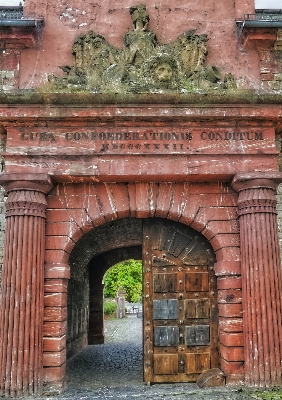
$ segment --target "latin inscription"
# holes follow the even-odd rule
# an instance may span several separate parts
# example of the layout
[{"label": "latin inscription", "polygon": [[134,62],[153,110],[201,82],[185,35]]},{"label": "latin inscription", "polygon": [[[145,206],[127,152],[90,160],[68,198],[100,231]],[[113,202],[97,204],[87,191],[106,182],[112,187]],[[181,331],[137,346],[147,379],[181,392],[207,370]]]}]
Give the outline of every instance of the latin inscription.
[{"label": "latin inscription", "polygon": [[188,151],[197,151],[203,149],[210,149],[214,147],[223,147],[228,148],[231,143],[256,143],[265,140],[265,132],[257,130],[237,131],[218,129],[220,130],[198,130],[200,129],[191,130],[179,129],[181,132],[165,129],[158,131],[149,131],[148,128],[140,128],[135,131],[117,130],[110,130],[105,131],[100,128],[99,130],[77,130],[64,132],[58,131],[25,132],[20,133],[20,141],[30,145],[49,146],[53,144],[63,147],[87,148],[97,153],[125,152],[126,153],[168,153],[172,152],[179,153],[184,153]]}]

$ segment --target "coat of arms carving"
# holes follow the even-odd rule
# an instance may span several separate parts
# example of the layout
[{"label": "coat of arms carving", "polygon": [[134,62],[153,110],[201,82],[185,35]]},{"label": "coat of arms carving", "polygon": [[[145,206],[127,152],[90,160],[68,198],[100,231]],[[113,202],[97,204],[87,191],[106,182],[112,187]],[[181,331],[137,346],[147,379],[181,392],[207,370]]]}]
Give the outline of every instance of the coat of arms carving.
[{"label": "coat of arms carving", "polygon": [[207,54],[207,36],[197,34],[192,30],[182,34],[174,41],[168,44],[159,44],[155,34],[148,29],[149,16],[146,10],[146,6],[141,4],[130,8],[130,12],[134,29],[125,34],[123,38],[123,48],[119,49],[108,43],[104,37],[91,31],[84,35],[79,35],[73,44],[72,51],[75,60],[73,66],[61,66],[60,68],[67,74],[65,78],[49,77],[53,89],[57,90],[70,88],[72,90],[86,90],[99,93],[124,93],[131,92],[139,93],[188,92],[198,89],[208,90],[213,88],[232,89],[237,87],[232,74],[227,74],[222,78],[221,73],[215,65],[204,65]]}]

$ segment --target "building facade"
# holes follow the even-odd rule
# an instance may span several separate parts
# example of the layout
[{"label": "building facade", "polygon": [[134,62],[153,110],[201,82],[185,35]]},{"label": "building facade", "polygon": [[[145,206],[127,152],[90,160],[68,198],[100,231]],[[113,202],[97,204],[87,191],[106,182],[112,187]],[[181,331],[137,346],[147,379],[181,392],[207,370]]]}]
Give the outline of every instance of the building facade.
[{"label": "building facade", "polygon": [[2,204],[6,209],[6,224],[1,231],[5,236],[1,299],[0,394],[9,397],[25,396],[47,390],[60,391],[65,385],[66,359],[88,344],[103,343],[103,277],[108,268],[120,261],[132,258],[143,259],[143,301],[144,381],[149,382],[201,382],[205,384],[245,384],[251,386],[272,386],[281,384],[282,329],[281,320],[281,288],[282,282],[277,212],[281,207],[280,139],[282,130],[282,13],[278,10],[255,10],[254,0],[188,2],[176,1],[173,6],[166,2],[103,1],[99,3],[81,1],[67,2],[26,0],[24,7],[0,8],[0,70],[2,85],[0,96],[0,124],[2,159]]}]

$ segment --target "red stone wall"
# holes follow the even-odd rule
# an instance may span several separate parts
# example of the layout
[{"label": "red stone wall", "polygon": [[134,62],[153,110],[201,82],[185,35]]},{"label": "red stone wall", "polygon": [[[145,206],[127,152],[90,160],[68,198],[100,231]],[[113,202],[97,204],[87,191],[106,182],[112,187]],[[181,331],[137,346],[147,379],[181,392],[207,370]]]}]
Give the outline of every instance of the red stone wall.
[{"label": "red stone wall", "polygon": [[[90,30],[102,35],[111,43],[116,46],[121,47],[123,34],[133,28],[129,12],[130,7],[141,2],[125,0],[106,0],[96,3],[80,0],[61,1],[53,0],[43,0],[39,2],[35,0],[26,0],[24,4],[24,14],[28,17],[43,17],[45,21],[42,43],[39,50],[33,49],[27,50],[22,54],[21,63],[20,88],[27,88],[36,87],[47,81],[47,75],[52,73],[58,76],[65,75],[57,66],[61,65],[72,64],[71,48],[76,36],[84,34]],[[241,51],[238,45],[237,30],[235,19],[242,18],[244,13],[254,13],[254,0],[226,0],[222,2],[217,2],[213,0],[199,1],[188,1],[178,0],[173,2],[157,0],[153,3],[146,0],[147,10],[150,16],[150,30],[156,33],[159,43],[168,43],[174,40],[183,32],[194,29],[200,34],[207,34],[209,38],[207,63],[211,63],[219,67],[223,73],[233,73],[240,87],[259,87],[260,81],[258,56],[256,51],[251,49]]]},{"label": "red stone wall", "polygon": [[[216,256],[215,272],[218,278],[221,368],[228,376],[227,383],[243,378],[243,347],[239,238],[236,208],[237,194],[225,183],[139,183],[128,184],[122,183],[110,184],[59,184],[53,188],[47,198],[48,203],[46,233],[46,248],[45,313],[44,336],[45,349],[44,360],[45,382],[53,383],[60,381],[64,374],[67,324],[66,295],[66,280],[69,275],[68,263],[70,254],[75,244],[83,235],[98,226],[115,219],[128,217],[139,218],[161,217],[178,221],[189,226],[202,233],[210,242],[214,249]],[[111,249],[111,243],[105,243],[105,251]],[[52,343],[53,336],[57,345],[52,347],[47,343]],[[89,260],[85,259],[85,267]]]}]

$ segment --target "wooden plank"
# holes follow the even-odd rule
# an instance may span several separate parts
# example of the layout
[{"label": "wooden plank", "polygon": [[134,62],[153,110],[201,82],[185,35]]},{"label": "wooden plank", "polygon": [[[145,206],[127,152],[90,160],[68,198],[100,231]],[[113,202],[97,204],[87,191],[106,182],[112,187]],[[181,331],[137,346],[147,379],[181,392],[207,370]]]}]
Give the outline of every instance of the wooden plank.
[{"label": "wooden plank", "polygon": [[177,231],[175,231],[173,237],[172,241],[171,239],[171,244],[169,248],[169,251],[173,256],[178,257],[183,253],[187,253],[187,249],[188,245],[192,242],[193,238],[190,236],[181,232]]},{"label": "wooden plank", "polygon": [[209,277],[208,273],[200,272],[190,272],[185,274],[185,287],[186,291],[192,291],[190,292],[199,291],[208,291],[209,289]]},{"label": "wooden plank", "polygon": [[154,366],[154,374],[163,375],[163,374],[170,375],[174,375],[178,373],[178,354],[171,354],[165,355],[167,354],[161,355],[157,354],[153,356]]},{"label": "wooden plank", "polygon": [[177,292],[177,274],[175,273],[157,273],[159,274],[154,273],[153,276],[153,289],[155,293]]},{"label": "wooden plank", "polygon": [[210,353],[206,353],[188,354],[190,353],[186,354],[186,373],[189,374],[201,373],[209,369],[210,369]]},{"label": "wooden plank", "polygon": [[206,298],[201,298],[199,299],[188,299],[184,301],[185,307],[185,317],[186,319],[193,318],[201,319],[202,318],[209,318],[210,316],[210,299]]}]

